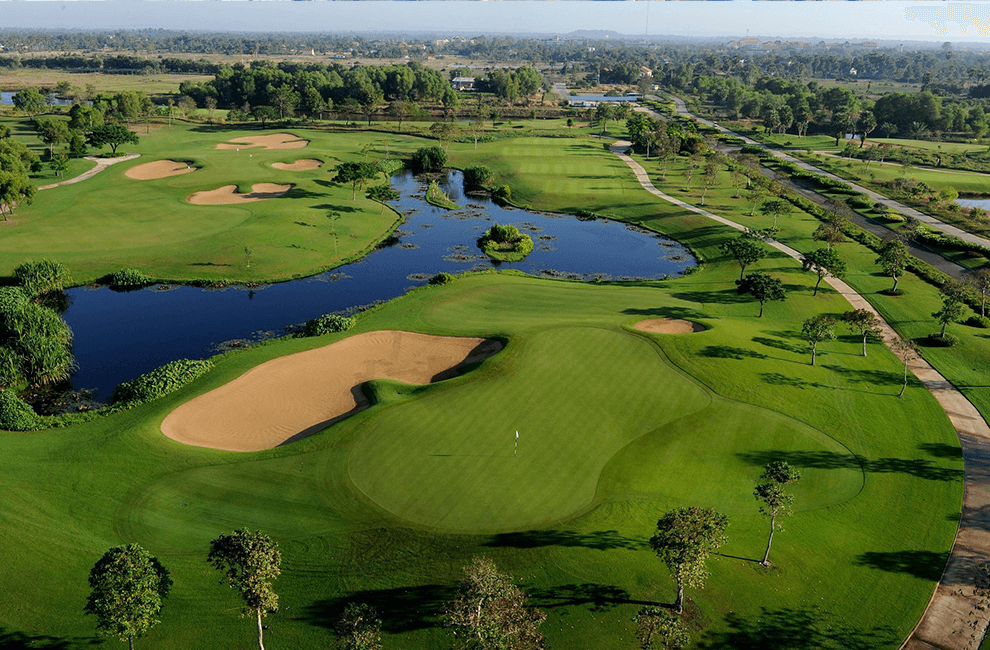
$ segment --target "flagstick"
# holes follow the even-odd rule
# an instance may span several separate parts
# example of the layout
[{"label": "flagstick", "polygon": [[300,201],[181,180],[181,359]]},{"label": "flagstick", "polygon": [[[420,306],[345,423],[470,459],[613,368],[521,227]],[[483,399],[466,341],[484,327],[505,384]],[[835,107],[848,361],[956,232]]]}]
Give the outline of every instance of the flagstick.
[{"label": "flagstick", "polygon": [[518,446],[518,442],[519,434],[517,430],[514,445],[514,457],[516,457],[517,453]]}]

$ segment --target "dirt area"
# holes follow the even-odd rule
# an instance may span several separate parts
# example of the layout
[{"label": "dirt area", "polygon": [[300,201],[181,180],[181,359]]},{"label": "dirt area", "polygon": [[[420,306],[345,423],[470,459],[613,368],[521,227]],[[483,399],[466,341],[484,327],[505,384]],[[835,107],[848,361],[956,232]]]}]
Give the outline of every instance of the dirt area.
[{"label": "dirt area", "polygon": [[276,162],[271,165],[275,169],[287,171],[307,171],[317,169],[323,165],[322,161],[314,159],[302,159],[289,163]]},{"label": "dirt area", "polygon": [[158,179],[190,173],[197,169],[189,165],[188,163],[169,160],[161,160],[138,165],[129,169],[125,173],[126,177],[137,180],[151,180]]},{"label": "dirt area", "polygon": [[268,449],[312,435],[337,420],[362,410],[368,403],[360,389],[361,384],[373,379],[390,379],[411,384],[426,384],[455,376],[461,366],[486,358],[501,349],[501,342],[491,339],[434,336],[410,332],[385,330],[359,334],[327,346],[272,360],[256,367],[229,383],[179,406],[166,417],[160,428],[167,437],[185,444],[234,451],[255,451]]},{"label": "dirt area", "polygon": [[226,150],[235,150],[259,147],[270,150],[289,149],[299,149],[307,146],[309,141],[288,133],[279,133],[275,134],[246,136],[230,140],[226,143],[217,144],[215,149]]},{"label": "dirt area", "polygon": [[668,334],[679,334],[694,333],[703,331],[707,328],[701,324],[686,320],[678,319],[659,318],[644,320],[635,324],[635,329],[646,332]]},{"label": "dirt area", "polygon": [[214,190],[197,192],[187,196],[187,202],[198,205],[220,205],[237,204],[275,198],[285,195],[293,186],[292,184],[259,183],[252,186],[252,193],[236,193],[237,185],[228,185]]}]

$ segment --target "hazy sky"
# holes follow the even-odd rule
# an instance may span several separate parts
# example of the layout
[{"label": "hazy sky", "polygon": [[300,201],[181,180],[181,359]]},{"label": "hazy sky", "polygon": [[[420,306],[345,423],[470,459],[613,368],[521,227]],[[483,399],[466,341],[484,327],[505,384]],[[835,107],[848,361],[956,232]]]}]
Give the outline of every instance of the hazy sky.
[{"label": "hazy sky", "polygon": [[781,37],[990,41],[990,3],[900,2],[586,2],[558,1],[480,2],[453,1],[383,2],[292,2],[276,0],[266,2],[167,0],[148,1],[140,0],[0,0],[0,27],[31,27],[97,29],[157,27],[188,30],[285,31],[450,31],[476,33],[515,32],[563,33],[581,29],[607,29],[629,34],[676,35]]}]

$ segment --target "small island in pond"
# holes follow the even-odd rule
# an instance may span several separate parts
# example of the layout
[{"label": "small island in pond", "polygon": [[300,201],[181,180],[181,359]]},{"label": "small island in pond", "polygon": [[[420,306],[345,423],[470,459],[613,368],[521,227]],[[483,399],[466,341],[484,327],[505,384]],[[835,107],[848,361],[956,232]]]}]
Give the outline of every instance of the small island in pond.
[{"label": "small island in pond", "polygon": [[478,245],[485,254],[494,260],[504,262],[514,262],[523,260],[533,249],[533,243],[530,236],[519,232],[515,226],[494,224],[478,241]]}]

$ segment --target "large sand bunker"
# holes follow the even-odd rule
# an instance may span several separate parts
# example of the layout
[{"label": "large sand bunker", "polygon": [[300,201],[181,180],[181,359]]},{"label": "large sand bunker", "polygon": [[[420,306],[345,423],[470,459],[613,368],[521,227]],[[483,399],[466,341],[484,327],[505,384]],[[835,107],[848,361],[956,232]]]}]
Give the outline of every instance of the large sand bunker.
[{"label": "large sand bunker", "polygon": [[223,150],[245,149],[255,147],[261,147],[265,149],[297,149],[305,147],[309,144],[309,141],[288,133],[276,133],[278,134],[259,135],[255,135],[236,138],[230,140],[226,143],[217,144],[215,148]]},{"label": "large sand bunker", "polygon": [[303,438],[328,426],[332,421],[357,412],[368,405],[360,389],[360,384],[373,379],[390,379],[412,384],[425,384],[455,376],[460,366],[483,359],[501,349],[501,344],[493,339],[442,337],[399,331],[376,331],[354,336],[324,347],[272,360],[254,368],[233,381],[179,406],[165,418],[160,429],[169,438],[190,445],[235,451],[258,451]]},{"label": "large sand bunker", "polygon": [[237,185],[228,185],[214,190],[197,192],[187,196],[187,202],[198,205],[221,205],[251,202],[280,197],[287,193],[294,186],[291,184],[260,183],[252,186],[252,193],[236,193]]},{"label": "large sand bunker", "polygon": [[158,179],[190,173],[197,169],[187,163],[168,160],[161,160],[138,165],[129,169],[125,173],[126,177],[138,180],[151,180]]},{"label": "large sand bunker", "polygon": [[706,327],[698,323],[686,320],[678,319],[659,318],[640,321],[635,325],[635,329],[646,332],[668,334],[679,334],[694,333],[704,331]]},{"label": "large sand bunker", "polygon": [[272,167],[279,170],[290,171],[307,171],[317,169],[323,165],[322,161],[314,159],[301,159],[295,161],[292,163],[283,163],[277,162],[272,164]]}]

